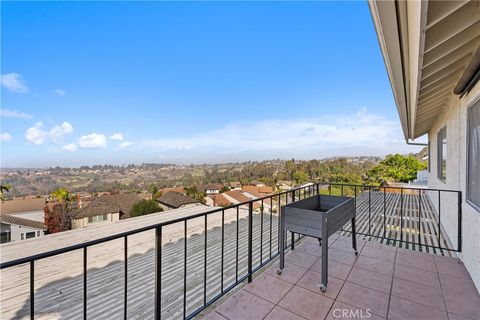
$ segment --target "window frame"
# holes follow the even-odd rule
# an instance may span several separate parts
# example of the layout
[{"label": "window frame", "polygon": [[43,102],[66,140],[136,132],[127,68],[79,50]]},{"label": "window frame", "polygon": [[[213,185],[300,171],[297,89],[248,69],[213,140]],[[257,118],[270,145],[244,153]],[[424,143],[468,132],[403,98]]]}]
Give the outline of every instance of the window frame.
[{"label": "window frame", "polygon": [[[443,182],[444,183],[446,183],[447,177],[447,152],[444,155],[443,149],[443,145],[444,145],[443,141],[445,138],[445,151],[447,151],[448,151],[447,146],[447,126],[443,126],[442,128],[438,130],[437,135],[437,179]],[[445,156],[445,176],[443,176],[443,159]],[[442,135],[442,139],[440,139],[441,133],[443,133],[444,131],[444,135]]]},{"label": "window frame", "polygon": [[[478,212],[480,212],[480,202],[476,203],[469,198],[470,176],[470,151],[471,153],[470,146],[470,130],[469,115],[471,108],[476,107],[480,107],[480,95],[470,103],[467,107],[467,117],[466,131],[467,129],[466,136],[466,184],[465,189],[466,193],[465,200],[468,204]],[[479,105],[475,104],[479,103]]]}]

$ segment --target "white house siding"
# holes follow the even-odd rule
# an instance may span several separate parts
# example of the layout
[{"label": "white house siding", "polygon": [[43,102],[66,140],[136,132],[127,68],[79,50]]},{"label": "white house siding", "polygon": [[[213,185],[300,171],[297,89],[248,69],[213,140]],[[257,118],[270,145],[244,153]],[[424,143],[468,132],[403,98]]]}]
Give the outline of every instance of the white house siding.
[{"label": "white house siding", "polygon": [[72,229],[79,229],[94,226],[106,224],[121,220],[120,219],[120,213],[108,213],[107,216],[107,220],[99,222],[95,222],[89,223],[88,221],[88,217],[81,218],[77,219],[73,219]]},{"label": "white house siding", "polygon": [[12,224],[13,225],[1,223],[1,232],[10,232],[10,242],[22,241],[21,236],[23,233],[23,240],[27,239],[26,238],[26,233],[34,232],[35,234],[35,238],[40,237],[45,235],[45,231],[40,229],[31,228],[23,226]]},{"label": "white house siding", "polygon": [[[466,196],[467,158],[467,108],[480,97],[480,83],[477,83],[469,94],[459,99],[452,99],[442,114],[438,118],[429,133],[430,145],[431,167],[429,175],[429,188],[461,190],[463,199],[462,207],[463,221],[462,219],[463,236],[461,257],[477,288],[480,292],[480,212],[465,201]],[[457,200],[456,195],[447,195],[442,192],[441,205],[441,217],[442,223],[453,245],[457,246]],[[447,129],[447,170],[445,183],[437,178],[437,133],[445,125]],[[433,203],[437,206],[437,193],[430,193]]]}]

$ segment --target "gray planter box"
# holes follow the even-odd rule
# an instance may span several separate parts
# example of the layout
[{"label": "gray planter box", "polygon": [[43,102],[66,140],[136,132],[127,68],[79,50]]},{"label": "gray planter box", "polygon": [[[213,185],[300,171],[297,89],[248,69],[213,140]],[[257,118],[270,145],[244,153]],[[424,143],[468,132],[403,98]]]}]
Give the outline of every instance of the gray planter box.
[{"label": "gray planter box", "polygon": [[317,238],[319,239],[322,246],[322,277],[320,287],[321,291],[325,293],[328,283],[328,237],[338,231],[342,226],[351,220],[352,226],[352,247],[357,255],[356,243],[355,220],[355,203],[354,198],[341,196],[321,195],[316,195],[281,207],[279,230],[280,268],[278,272],[281,273],[284,267],[284,240],[285,232],[287,231]]}]

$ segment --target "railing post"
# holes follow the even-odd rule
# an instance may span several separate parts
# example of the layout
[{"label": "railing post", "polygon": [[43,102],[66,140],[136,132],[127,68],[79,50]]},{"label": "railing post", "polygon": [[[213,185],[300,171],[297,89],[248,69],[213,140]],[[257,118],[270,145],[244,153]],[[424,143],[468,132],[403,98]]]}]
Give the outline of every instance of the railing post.
[{"label": "railing post", "polygon": [[31,261],[30,262],[30,319],[34,320],[34,313],[35,315],[34,306],[34,263],[35,261],[33,260]]},{"label": "railing post", "polygon": [[386,236],[386,190],[385,186],[383,191],[384,198],[383,215],[383,237],[385,240]]},{"label": "railing post", "polygon": [[442,191],[438,190],[438,244],[440,248],[441,246],[441,192]]},{"label": "railing post", "polygon": [[[185,218],[184,223],[184,256],[183,277],[183,318],[186,319],[187,311],[187,281],[187,235],[188,237],[187,230],[187,221]],[[222,266],[222,278],[223,276],[223,264]],[[223,282],[222,284],[222,294],[223,292]]]},{"label": "railing post", "polygon": [[248,282],[250,283],[252,280],[252,258],[253,243],[252,245],[253,237],[253,203],[251,200],[249,203],[248,234]]},{"label": "railing post", "polygon": [[369,186],[368,201],[368,234],[370,237],[371,233],[371,186]]},{"label": "railing post", "polygon": [[400,241],[403,242],[403,189],[401,189],[401,195],[400,202],[401,200],[401,205],[400,220],[401,218],[400,225]]},{"label": "railing post", "polygon": [[[291,250],[294,250],[294,234],[293,232],[289,232],[291,233]],[[292,202],[295,202],[295,193],[294,191],[292,198]],[[300,197],[300,189],[299,191],[299,199]],[[287,239],[287,243],[288,245],[288,241]]]},{"label": "railing post", "polygon": [[84,320],[88,319],[87,318],[87,247],[84,247],[83,250],[83,316]]},{"label": "railing post", "polygon": [[[204,218],[204,245],[205,243],[204,250],[204,270],[203,289],[203,294],[204,306],[206,306],[207,300],[207,270],[207,258],[208,238],[207,240],[208,232],[208,217],[205,213]],[[238,243],[238,213],[237,215],[237,245]],[[237,255],[237,271],[238,269],[238,254]],[[238,275],[238,270],[237,273]],[[238,248],[237,251],[238,252]]]},{"label": "railing post", "polygon": [[422,214],[421,205],[421,191],[420,189],[418,193],[419,195],[419,205],[418,216],[419,214],[418,221],[418,236],[417,238],[419,246],[421,246],[421,212]]},{"label": "railing post", "polygon": [[128,294],[128,238],[126,235],[124,238],[124,320],[127,320],[127,316],[128,308],[127,310]]},{"label": "railing post", "polygon": [[458,248],[458,252],[462,252],[462,192],[460,191],[458,191],[458,235],[457,244]]},{"label": "railing post", "polygon": [[162,256],[162,227],[156,227],[155,230],[155,309],[154,307],[155,315],[155,319],[157,320],[161,319],[161,274],[162,270],[161,268],[162,260],[161,262]]}]

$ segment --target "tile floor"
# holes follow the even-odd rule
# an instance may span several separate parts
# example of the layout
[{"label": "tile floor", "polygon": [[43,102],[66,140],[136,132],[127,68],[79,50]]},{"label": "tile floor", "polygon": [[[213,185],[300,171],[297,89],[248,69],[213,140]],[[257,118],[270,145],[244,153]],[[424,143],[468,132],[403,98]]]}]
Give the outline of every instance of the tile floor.
[{"label": "tile floor", "polygon": [[361,240],[357,241],[359,255],[355,257],[351,244],[351,238],[339,237],[333,241],[330,237],[329,262],[329,285],[326,293],[321,293],[318,287],[321,274],[321,249],[316,239],[305,238],[286,257],[286,265],[281,276],[276,273],[277,267],[275,263],[205,316],[205,319],[215,320],[282,319],[290,320],[315,319],[466,319],[476,320],[480,318],[480,297],[466,269],[458,259],[413,251]]}]

